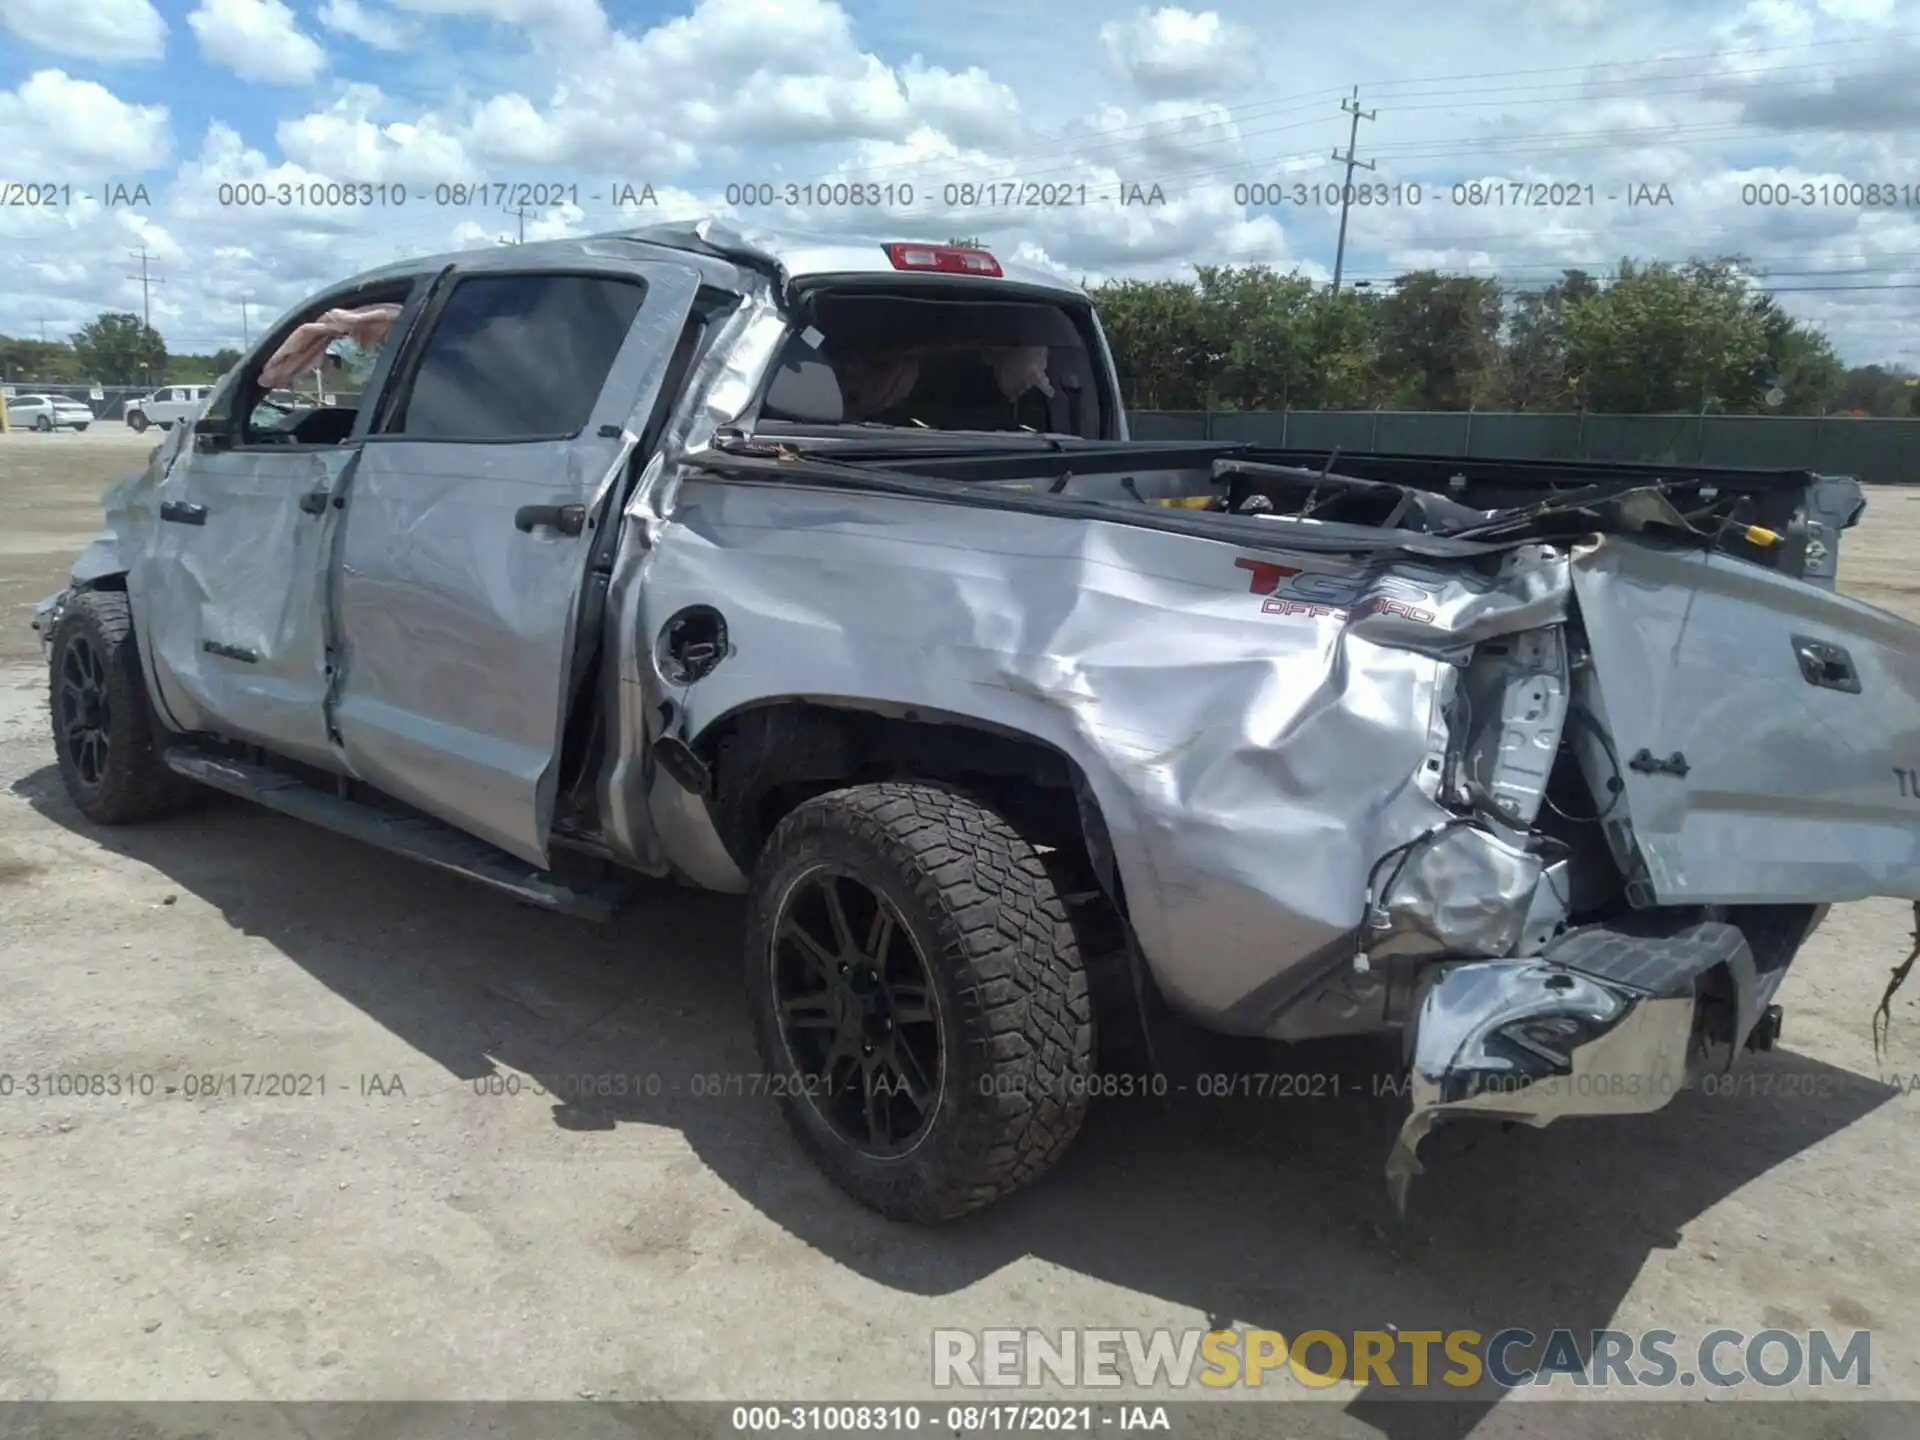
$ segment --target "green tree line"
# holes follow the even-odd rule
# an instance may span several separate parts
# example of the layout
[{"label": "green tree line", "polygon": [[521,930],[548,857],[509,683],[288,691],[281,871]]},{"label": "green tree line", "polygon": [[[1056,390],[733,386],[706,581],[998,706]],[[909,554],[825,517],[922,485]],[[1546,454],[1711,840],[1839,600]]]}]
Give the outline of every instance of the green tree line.
[{"label": "green tree line", "polygon": [[62,341],[0,336],[0,379],[63,385],[132,385],[209,382],[241,359],[238,351],[227,347],[209,354],[170,354],[160,332],[132,313],[106,311]]},{"label": "green tree line", "polygon": [[1902,366],[1843,364],[1825,335],[1785,313],[1773,297],[1751,287],[1738,256],[1678,264],[1623,261],[1611,279],[1572,269],[1546,287],[1511,291],[1492,279],[1413,270],[1386,286],[1353,287],[1336,295],[1306,277],[1265,267],[1198,267],[1195,281],[1115,281],[1093,288],[1131,408],[1176,410],[1359,409],[1730,413],[1920,415],[1920,377]]},{"label": "green tree line", "polygon": [[[1369,409],[1728,413],[1920,415],[1920,377],[1900,365],[1845,366],[1824,334],[1786,314],[1771,295],[1752,289],[1738,256],[1678,264],[1623,261],[1611,279],[1572,269],[1544,288],[1511,291],[1495,280],[1418,269],[1380,287],[1352,287],[1336,295],[1306,277],[1265,267],[1198,267],[1195,281],[1116,281],[1092,287],[1132,408],[1177,410]],[[160,334],[131,313],[103,313],[63,342],[0,337],[0,378],[52,383],[129,385],[209,381],[241,358],[232,348],[205,355],[170,355]]]}]

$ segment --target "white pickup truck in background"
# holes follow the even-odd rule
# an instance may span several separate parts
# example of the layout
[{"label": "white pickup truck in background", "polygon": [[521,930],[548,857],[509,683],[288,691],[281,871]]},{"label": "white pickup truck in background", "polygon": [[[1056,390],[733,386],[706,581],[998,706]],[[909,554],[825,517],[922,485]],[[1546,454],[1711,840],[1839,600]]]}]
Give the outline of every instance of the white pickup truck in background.
[{"label": "white pickup truck in background", "polygon": [[153,425],[169,430],[176,422],[189,422],[196,418],[204,407],[213,387],[209,385],[176,385],[161,387],[147,396],[130,399],[127,403],[125,417],[127,425],[138,433]]}]

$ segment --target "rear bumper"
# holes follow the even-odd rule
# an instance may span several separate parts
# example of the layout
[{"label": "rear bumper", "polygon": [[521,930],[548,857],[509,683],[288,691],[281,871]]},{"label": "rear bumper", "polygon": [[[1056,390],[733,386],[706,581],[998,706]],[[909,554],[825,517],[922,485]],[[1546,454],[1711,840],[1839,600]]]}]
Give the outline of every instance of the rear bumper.
[{"label": "rear bumper", "polygon": [[[1790,951],[1761,971],[1743,933],[1732,925],[1705,921],[1659,937],[1594,926],[1570,933],[1536,958],[1441,963],[1426,970],[1408,1037],[1410,1110],[1386,1168],[1396,1204],[1404,1209],[1422,1138],[1442,1118],[1477,1116],[1541,1126],[1567,1116],[1650,1113],[1664,1107],[1698,1072],[1728,1064],[1759,1023],[1787,970]],[[1727,1013],[1713,1027],[1702,1026],[1702,979],[1723,971]]]}]

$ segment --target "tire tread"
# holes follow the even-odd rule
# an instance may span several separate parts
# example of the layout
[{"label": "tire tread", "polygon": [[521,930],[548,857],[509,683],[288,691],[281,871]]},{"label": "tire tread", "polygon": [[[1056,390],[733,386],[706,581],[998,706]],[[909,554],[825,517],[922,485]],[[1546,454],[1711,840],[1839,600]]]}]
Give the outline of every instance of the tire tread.
[{"label": "tire tread", "polygon": [[107,770],[99,790],[90,796],[74,774],[56,734],[57,762],[70,797],[87,818],[103,825],[118,826],[162,818],[184,809],[196,796],[195,786],[167,767],[161,751],[135,641],[130,602],[122,591],[82,591],[72,597],[56,631],[49,661],[50,704],[57,707],[59,672],[68,627],[86,627],[102,658],[112,729]]},{"label": "tire tread", "polygon": [[[911,890],[922,913],[935,917],[941,955],[929,958],[943,971],[958,1009],[965,1054],[948,1056],[948,1085],[963,1084],[942,1174],[934,1184],[894,1187],[854,1183],[825,1155],[827,1173],[864,1203],[893,1217],[928,1222],[954,1219],[1006,1197],[1052,1166],[1067,1151],[1085,1119],[1093,1060],[1093,1019],[1089,990],[1072,923],[1042,857],[998,814],[958,791],[927,783],[883,782],[834,791],[801,804],[776,827],[760,864],[762,874],[842,834],[876,855]],[[822,1148],[801,1128],[817,1156]]]}]

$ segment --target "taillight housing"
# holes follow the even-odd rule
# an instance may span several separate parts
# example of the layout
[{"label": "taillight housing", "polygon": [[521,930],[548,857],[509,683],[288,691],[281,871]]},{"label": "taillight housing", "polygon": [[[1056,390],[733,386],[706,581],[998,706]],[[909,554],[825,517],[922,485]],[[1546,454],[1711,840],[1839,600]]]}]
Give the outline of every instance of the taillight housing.
[{"label": "taillight housing", "polygon": [[894,268],[901,270],[975,275],[990,278],[1002,278],[1003,272],[997,259],[987,251],[967,247],[896,242],[886,245],[885,249]]}]

